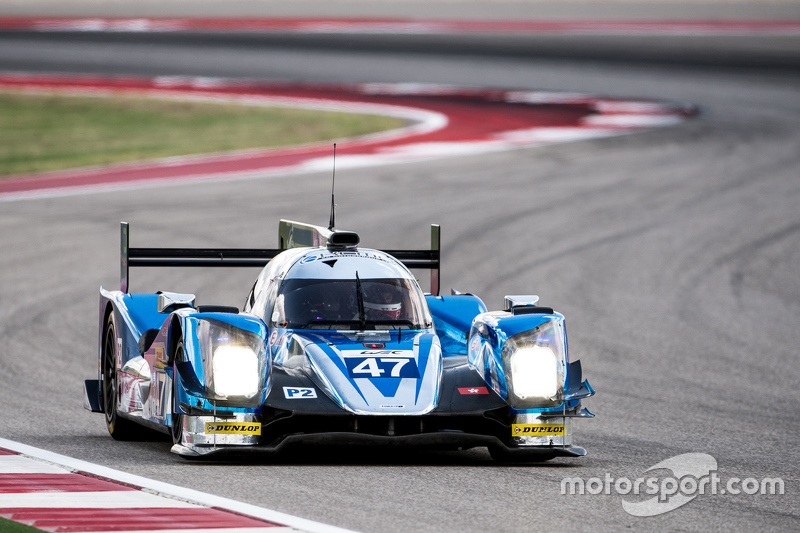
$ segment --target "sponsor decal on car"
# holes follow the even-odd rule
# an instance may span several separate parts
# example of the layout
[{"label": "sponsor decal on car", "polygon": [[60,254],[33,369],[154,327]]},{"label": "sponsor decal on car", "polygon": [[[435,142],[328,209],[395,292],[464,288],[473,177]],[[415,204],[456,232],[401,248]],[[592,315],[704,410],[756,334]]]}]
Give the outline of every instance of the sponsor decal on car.
[{"label": "sponsor decal on car", "polygon": [[384,262],[389,262],[384,256],[372,252],[360,251],[330,251],[326,252],[321,252],[317,254],[311,254],[307,255],[300,260],[298,264],[306,264],[320,260],[326,260],[344,258],[363,258],[381,261]]},{"label": "sponsor decal on car", "polygon": [[283,387],[284,394],[286,399],[290,399],[317,398],[316,389],[308,387]]},{"label": "sponsor decal on car", "polygon": [[205,424],[205,434],[225,434],[248,435],[261,435],[261,424],[252,422],[247,423],[227,422],[210,422]]},{"label": "sponsor decal on car", "polygon": [[565,433],[564,424],[512,424],[512,436],[563,436]]},{"label": "sponsor decal on car", "polygon": [[487,387],[469,387],[467,388],[458,388],[458,392],[462,395],[482,395],[489,394]]},{"label": "sponsor decal on car", "polygon": [[469,350],[472,352],[476,352],[478,350],[480,343],[480,337],[479,335],[475,335],[471,341]]}]

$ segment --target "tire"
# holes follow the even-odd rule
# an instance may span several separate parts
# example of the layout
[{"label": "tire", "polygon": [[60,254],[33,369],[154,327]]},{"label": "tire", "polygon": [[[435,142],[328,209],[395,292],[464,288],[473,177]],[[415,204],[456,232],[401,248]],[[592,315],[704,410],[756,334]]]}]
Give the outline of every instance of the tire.
[{"label": "tire", "polygon": [[[183,444],[183,435],[184,415],[179,410],[178,406],[173,405],[172,414],[171,434],[173,444]],[[173,362],[179,361],[183,361],[183,343],[180,339],[176,346],[172,359]],[[174,389],[177,380],[175,374],[173,374],[173,398],[175,398]]]},{"label": "tire", "polygon": [[101,381],[103,406],[107,428],[113,438],[120,441],[133,440],[137,434],[138,426],[132,422],[119,416],[118,412],[119,388],[117,373],[117,336],[112,312],[107,319],[104,334],[102,357],[102,377]]}]

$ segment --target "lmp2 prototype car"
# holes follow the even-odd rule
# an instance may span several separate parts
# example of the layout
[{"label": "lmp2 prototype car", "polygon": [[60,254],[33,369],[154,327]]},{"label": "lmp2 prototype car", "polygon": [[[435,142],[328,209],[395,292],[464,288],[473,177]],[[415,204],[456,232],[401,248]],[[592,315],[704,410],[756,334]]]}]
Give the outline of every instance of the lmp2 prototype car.
[{"label": "lmp2 prototype car", "polygon": [[[230,451],[277,451],[295,443],[354,445],[413,445],[441,449],[464,449],[485,446],[496,460],[544,461],[557,456],[585,456],[585,449],[572,445],[572,419],[593,416],[580,402],[595,393],[582,376],[580,361],[569,362],[564,316],[538,304],[538,296],[506,296],[503,311],[489,312],[481,300],[470,294],[439,295],[439,226],[431,226],[431,249],[386,251],[359,248],[358,234],[284,220],[279,225],[279,250],[130,248],[128,223],[121,225],[121,291],[100,290],[98,378],[84,381],[85,408],[105,414],[108,431],[117,440],[136,438],[142,425],[172,435],[173,452],[189,458]],[[241,310],[235,307],[195,305],[195,295],[162,292],[149,294],[127,292],[130,266],[264,266]],[[408,268],[431,269],[431,293],[425,295]]]}]

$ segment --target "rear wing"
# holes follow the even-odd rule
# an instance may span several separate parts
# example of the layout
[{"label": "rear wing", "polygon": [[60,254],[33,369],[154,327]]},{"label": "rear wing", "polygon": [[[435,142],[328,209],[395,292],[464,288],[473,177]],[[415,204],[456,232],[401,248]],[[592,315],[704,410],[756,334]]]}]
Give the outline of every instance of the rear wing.
[{"label": "rear wing", "polygon": [[[287,249],[301,247],[323,247],[343,236],[345,240],[355,238],[357,243],[358,236],[350,232],[343,232],[303,223],[287,220],[281,220],[279,226],[279,249],[187,248],[133,248],[129,246],[130,238],[130,230],[128,222],[121,222],[120,268],[120,291],[129,293],[129,271],[131,267],[263,267],[273,258]],[[430,269],[431,294],[438,297],[440,289],[440,225],[431,224],[431,246],[429,250],[381,250],[397,259],[410,269]]]}]

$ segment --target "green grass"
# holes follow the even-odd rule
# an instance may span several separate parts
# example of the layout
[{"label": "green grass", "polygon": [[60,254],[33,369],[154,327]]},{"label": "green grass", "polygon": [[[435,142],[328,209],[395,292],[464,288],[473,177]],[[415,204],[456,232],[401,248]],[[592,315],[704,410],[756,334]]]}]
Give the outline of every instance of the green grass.
[{"label": "green grass", "polygon": [[0,533],[42,533],[41,530],[16,522],[2,518],[0,518]]},{"label": "green grass", "polygon": [[366,134],[401,127],[403,120],[382,116],[283,108],[271,108],[121,96],[97,97],[0,93],[0,176],[165,157],[254,148],[283,146]]}]

